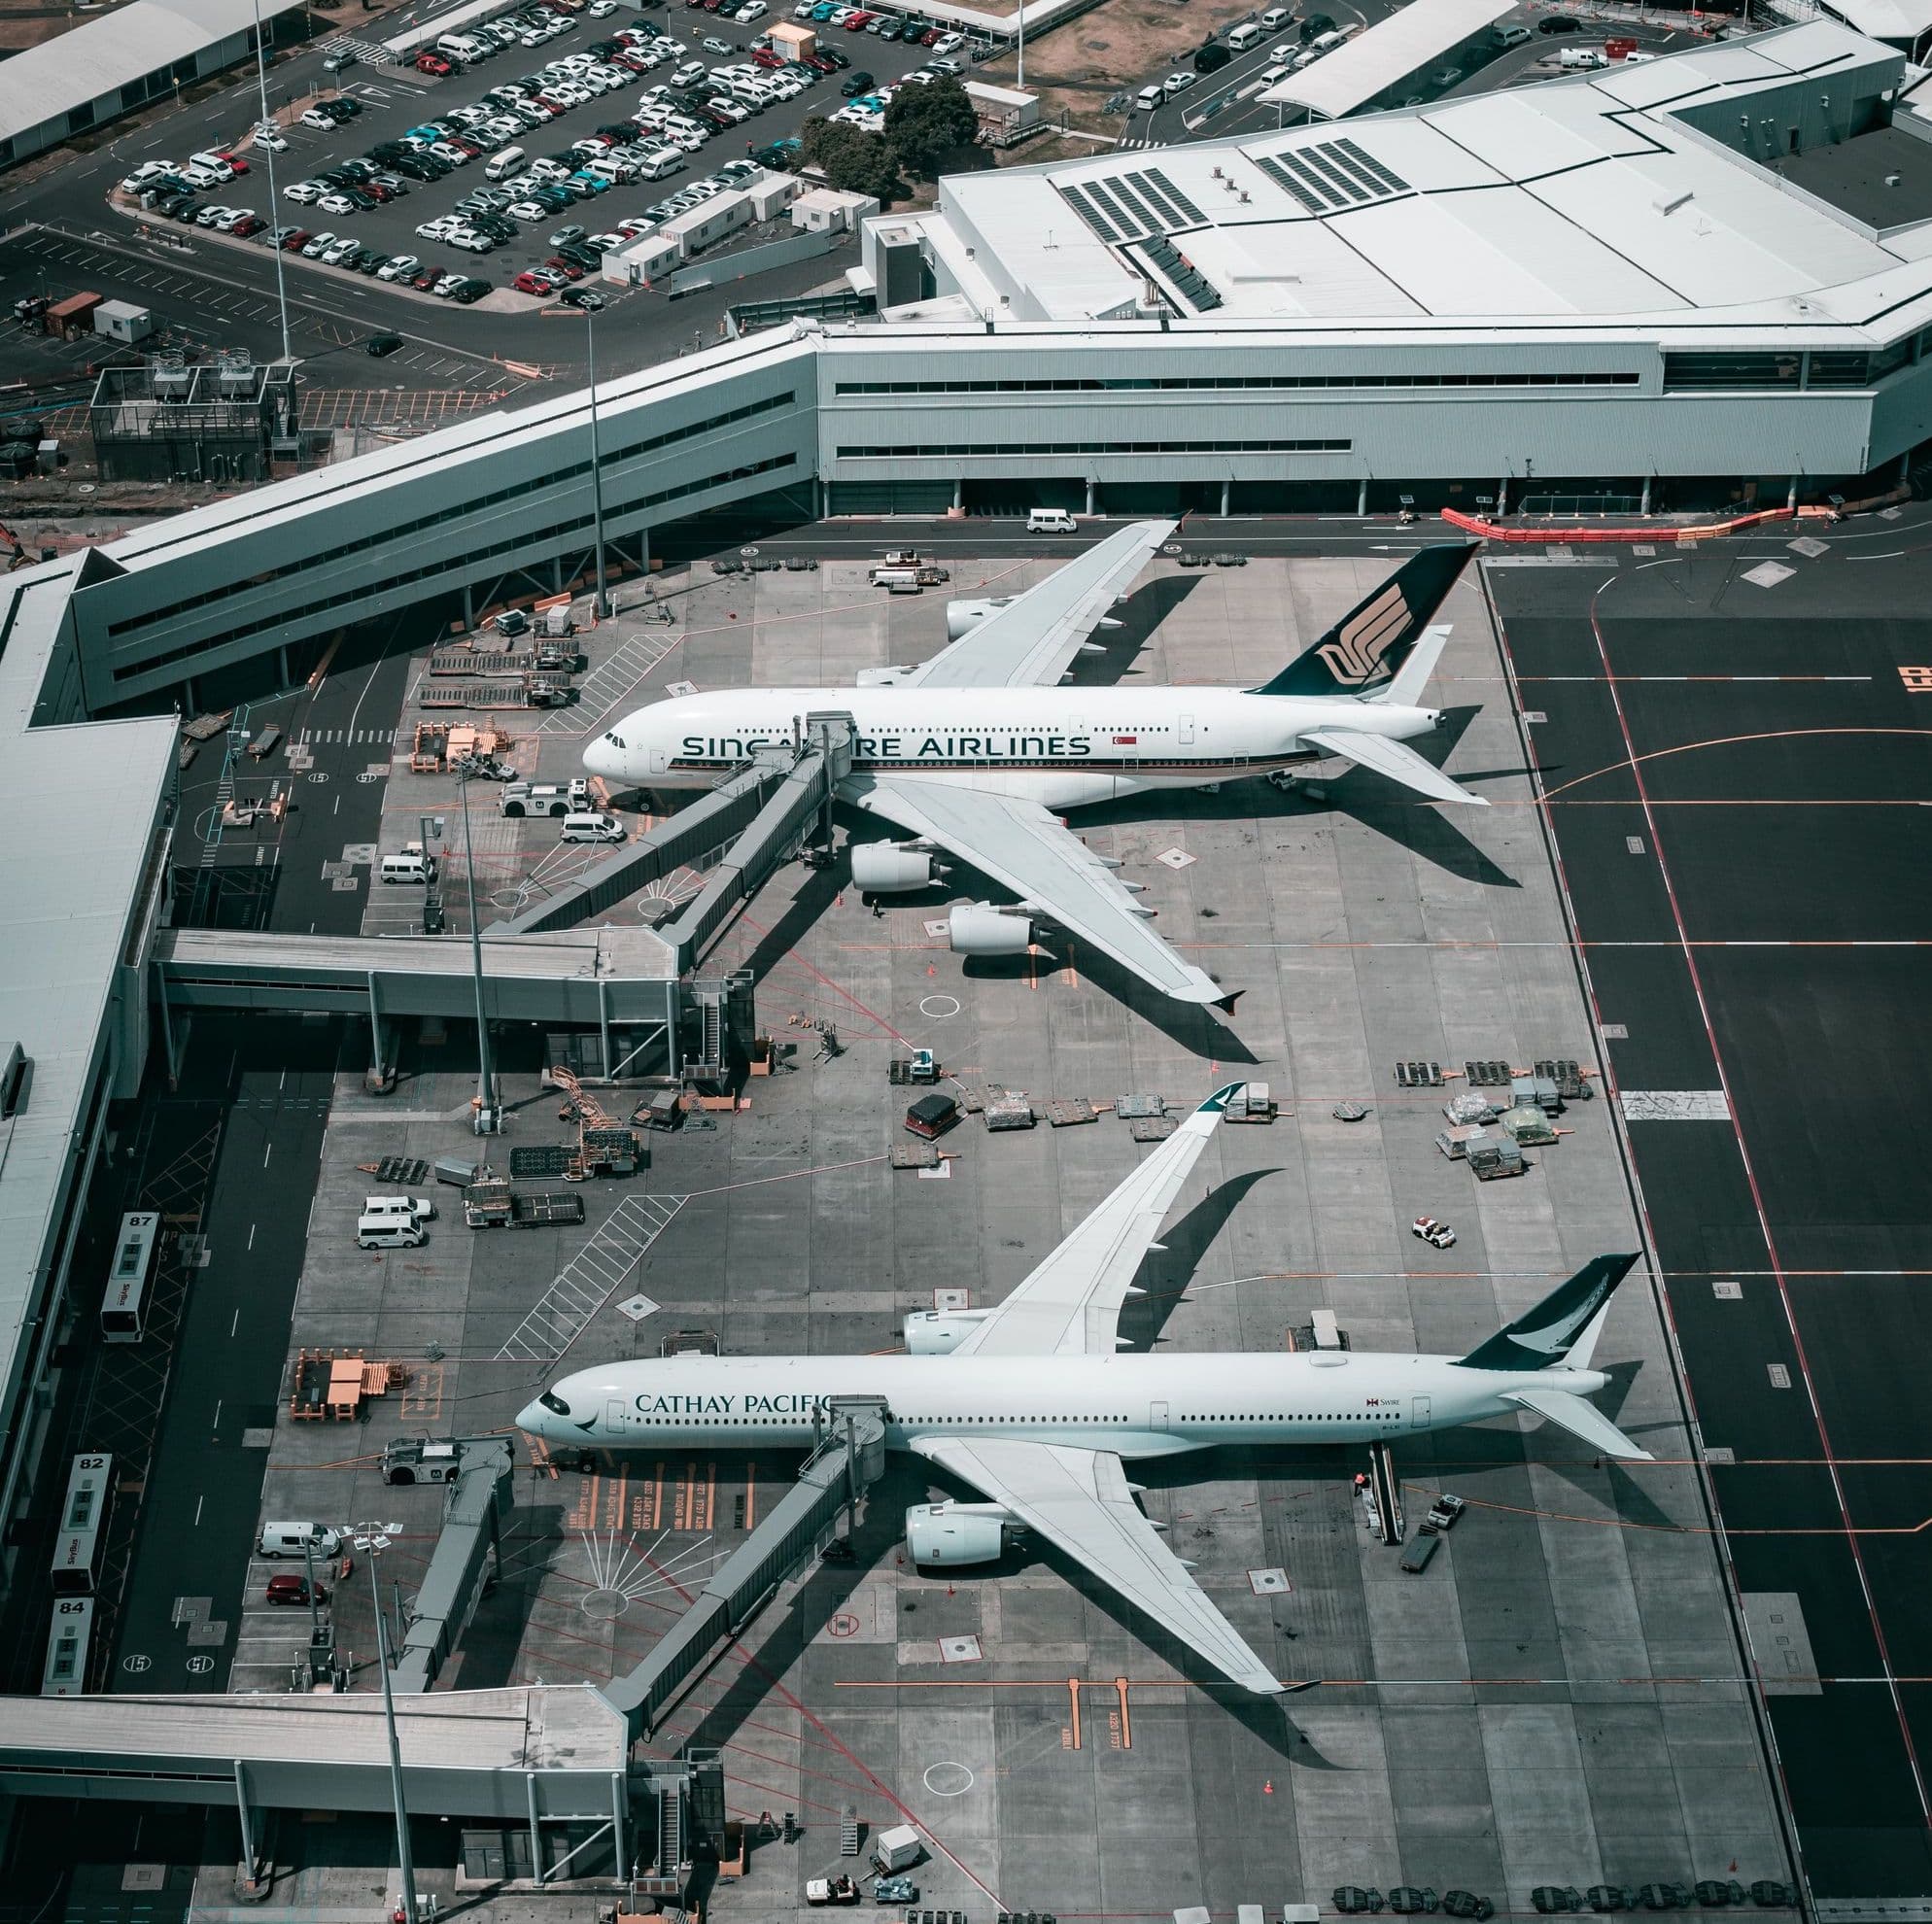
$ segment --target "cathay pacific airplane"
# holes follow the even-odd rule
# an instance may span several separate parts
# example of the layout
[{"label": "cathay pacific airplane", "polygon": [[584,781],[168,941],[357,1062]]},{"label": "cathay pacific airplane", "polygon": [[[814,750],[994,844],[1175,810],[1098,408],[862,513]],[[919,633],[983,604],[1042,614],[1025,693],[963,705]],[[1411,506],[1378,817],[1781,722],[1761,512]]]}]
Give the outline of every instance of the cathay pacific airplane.
[{"label": "cathay pacific airplane", "polygon": [[1650,1456],[1585,1399],[1608,1382],[1591,1363],[1615,1290],[1636,1255],[1600,1255],[1532,1309],[1462,1357],[1330,1351],[1282,1354],[1117,1354],[1119,1318],[1138,1267],[1239,1082],[1214,1093],[997,1307],[909,1316],[906,1355],[679,1358],[610,1363],[561,1379],[520,1413],[518,1426],[548,1441],[605,1449],[812,1447],[844,1398],[883,1405],[887,1447],[914,1453],[987,1499],[916,1505],[905,1513],[905,1541],[915,1564],[976,1564],[998,1559],[1016,1529],[1032,1529],[1239,1685],[1260,1696],[1291,1690],[1232,1629],[1135,1503],[1123,1463],[1212,1447],[1353,1444],[1529,1412],[1571,1433],[1604,1456],[1645,1460]]},{"label": "cathay pacific airplane", "polygon": [[635,711],[587,747],[584,768],[610,782],[650,789],[712,784],[739,769],[755,750],[797,741],[810,717],[849,717],[854,758],[839,799],[911,832],[911,842],[860,844],[851,851],[854,883],[875,893],[922,889],[940,878],[933,857],[942,850],[969,863],[1018,898],[1017,910],[983,902],[953,907],[948,923],[951,949],[967,955],[1023,955],[1043,925],[1085,942],[1164,994],[1184,1002],[1230,1008],[1233,998],[1147,926],[1153,910],[1052,812],[1157,790],[1281,774],[1296,764],[1340,755],[1435,801],[1487,806],[1405,744],[1441,727],[1442,712],[1419,705],[1450,630],[1429,625],[1475,544],[1425,547],[1309,649],[1260,687],[1061,688],[1067,667],[1177,524],[1161,521],[1122,529],[1033,589],[1009,600],[949,604],[949,645],[924,664],[864,672],[854,686],[735,690],[677,698]]}]

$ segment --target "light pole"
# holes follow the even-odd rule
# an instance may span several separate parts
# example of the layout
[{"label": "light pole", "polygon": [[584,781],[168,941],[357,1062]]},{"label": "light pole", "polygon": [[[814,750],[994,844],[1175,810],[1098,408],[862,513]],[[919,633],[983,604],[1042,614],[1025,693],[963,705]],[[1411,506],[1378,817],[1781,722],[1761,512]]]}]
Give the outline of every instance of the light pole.
[{"label": "light pole", "polygon": [[[275,137],[268,103],[262,25],[259,0],[254,0],[254,17],[256,34],[260,114],[258,143],[266,159],[269,193],[269,232],[273,236],[276,194],[274,153],[267,141]],[[283,361],[293,361],[284,277],[283,250],[276,245],[273,250],[282,343]]]},{"label": "light pole", "polygon": [[388,1744],[402,1899],[403,1924],[418,1924],[419,1913],[404,1795],[398,1735],[396,1723],[386,1630],[377,1578],[377,1556],[400,1526],[358,1525],[355,1544],[368,1559]]},{"label": "light pole", "polygon": [[596,584],[595,613],[598,620],[607,619],[610,613],[605,569],[594,335],[595,331],[594,310],[586,305],[585,310],[589,377],[590,441],[590,463],[593,498]]},{"label": "light pole", "polygon": [[480,1136],[500,1133],[500,1117],[496,1104],[485,1005],[480,935],[467,794],[471,771],[466,759],[457,770],[465,835],[466,874],[479,1052],[479,1082],[473,1132]]}]

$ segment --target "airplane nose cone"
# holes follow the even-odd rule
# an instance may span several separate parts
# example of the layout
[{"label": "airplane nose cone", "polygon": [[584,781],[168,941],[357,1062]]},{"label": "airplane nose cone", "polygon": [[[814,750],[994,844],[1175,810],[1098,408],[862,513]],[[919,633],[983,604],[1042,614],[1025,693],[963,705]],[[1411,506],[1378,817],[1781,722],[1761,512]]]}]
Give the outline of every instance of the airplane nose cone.
[{"label": "airplane nose cone", "polygon": [[544,1421],[545,1413],[539,1403],[533,1401],[521,1411],[515,1421],[518,1428],[532,1434],[544,1434]]},{"label": "airplane nose cone", "polygon": [[608,778],[617,774],[615,751],[601,737],[586,748],[582,757],[582,764],[587,773],[596,776]]}]

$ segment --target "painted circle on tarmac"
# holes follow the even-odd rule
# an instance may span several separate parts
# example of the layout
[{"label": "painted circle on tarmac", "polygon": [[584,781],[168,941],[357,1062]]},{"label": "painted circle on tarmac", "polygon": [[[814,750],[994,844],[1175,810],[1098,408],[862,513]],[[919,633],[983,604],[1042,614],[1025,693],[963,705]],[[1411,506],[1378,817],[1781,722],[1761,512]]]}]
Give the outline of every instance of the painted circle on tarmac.
[{"label": "painted circle on tarmac", "polygon": [[757,546],[743,546],[738,551],[740,556],[745,558],[756,557],[761,552]]},{"label": "painted circle on tarmac", "polygon": [[211,1672],[214,1666],[214,1658],[205,1654],[200,1654],[187,1660],[186,1667],[190,1674],[202,1675]]},{"label": "painted circle on tarmac", "polygon": [[380,775],[369,773],[363,773],[355,777],[360,784],[370,784],[385,778]]},{"label": "painted circle on tarmac", "polygon": [[828,1626],[828,1634],[835,1638],[847,1638],[856,1634],[860,1629],[860,1619],[851,1613],[842,1612],[833,1616]]},{"label": "painted circle on tarmac", "polygon": [[310,773],[306,778],[311,784],[326,784],[330,778],[327,773]]},{"label": "painted circle on tarmac", "polygon": [[121,1669],[130,1674],[142,1674],[152,1667],[152,1659],[144,1654],[127,1654],[121,1661]]},{"label": "painted circle on tarmac", "polygon": [[974,1772],[960,1762],[943,1761],[934,1764],[925,1770],[922,1780],[927,1791],[934,1796],[951,1798],[962,1796],[973,1787],[976,1781]]},{"label": "painted circle on tarmac", "polygon": [[610,1621],[622,1615],[628,1607],[630,1599],[621,1590],[609,1587],[601,1587],[589,1591],[582,1599],[581,1608],[585,1614],[599,1621]]},{"label": "painted circle on tarmac", "polygon": [[921,1014],[932,1020],[948,1019],[957,1015],[961,1011],[962,1005],[957,998],[945,994],[935,994],[923,998],[918,1006]]}]

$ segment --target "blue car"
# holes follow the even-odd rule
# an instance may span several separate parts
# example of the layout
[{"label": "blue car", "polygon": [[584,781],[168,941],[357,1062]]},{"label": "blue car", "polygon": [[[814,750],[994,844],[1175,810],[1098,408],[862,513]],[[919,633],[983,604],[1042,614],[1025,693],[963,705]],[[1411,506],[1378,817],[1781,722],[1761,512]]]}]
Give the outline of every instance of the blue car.
[{"label": "blue car", "polygon": [[810,17],[812,21],[822,23],[829,19],[834,10],[834,0],[821,0],[812,8]]}]

